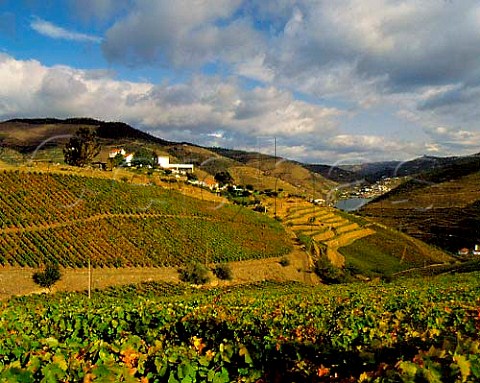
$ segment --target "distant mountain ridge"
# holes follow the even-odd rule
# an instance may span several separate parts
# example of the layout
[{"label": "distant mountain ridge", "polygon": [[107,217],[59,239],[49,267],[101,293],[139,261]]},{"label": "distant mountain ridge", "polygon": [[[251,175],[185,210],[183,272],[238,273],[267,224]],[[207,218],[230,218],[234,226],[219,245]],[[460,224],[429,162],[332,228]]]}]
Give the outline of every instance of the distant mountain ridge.
[{"label": "distant mountain ridge", "polygon": [[[0,133],[5,134],[7,129],[17,129],[22,128],[27,130],[29,125],[34,127],[45,126],[65,126],[65,134],[73,134],[79,126],[96,127],[98,138],[105,139],[135,139],[147,141],[162,145],[170,145],[174,143],[162,139],[142,131],[122,122],[107,122],[89,118],[82,117],[80,118],[73,118],[61,119],[53,118],[15,119],[8,120],[0,123]],[[30,140],[24,140],[24,147],[19,139],[15,146],[28,152],[34,146]],[[58,133],[58,128],[55,133]],[[15,133],[10,131],[10,134]]]},{"label": "distant mountain ridge", "polygon": [[358,179],[363,178],[372,183],[386,177],[399,177],[410,176],[437,169],[453,163],[458,159],[463,157],[445,157],[423,156],[411,160],[403,161],[389,161],[368,163],[357,165],[342,165],[338,167],[357,175]]},{"label": "distant mountain ridge", "polygon": [[[210,148],[184,142],[171,142],[141,131],[123,122],[106,122],[88,118],[70,118],[66,119],[48,118],[36,118],[32,119],[18,118],[0,123],[0,145],[5,148],[9,148],[24,154],[29,154],[36,151],[39,146],[46,150],[52,150],[57,149],[57,162],[61,162],[61,150],[58,154],[58,149],[63,147],[68,139],[72,135],[81,127],[94,127],[100,140],[101,145],[106,149],[116,146],[130,146],[133,151],[140,146],[147,146],[156,152],[171,156],[182,163],[193,163],[198,170],[202,170],[212,176],[221,171],[227,171],[231,172],[236,183],[242,185],[251,185],[258,190],[275,189],[280,189],[292,194],[321,198],[336,184],[318,174],[310,172],[302,167],[299,163],[279,157],[275,158],[264,154],[217,148]],[[108,156],[108,152],[101,153],[103,162]]]},{"label": "distant mountain ridge", "polygon": [[303,164],[304,167],[309,170],[320,174],[324,177],[333,181],[340,183],[350,183],[362,180],[362,175],[354,171],[346,170],[341,167],[334,165],[310,164]]}]

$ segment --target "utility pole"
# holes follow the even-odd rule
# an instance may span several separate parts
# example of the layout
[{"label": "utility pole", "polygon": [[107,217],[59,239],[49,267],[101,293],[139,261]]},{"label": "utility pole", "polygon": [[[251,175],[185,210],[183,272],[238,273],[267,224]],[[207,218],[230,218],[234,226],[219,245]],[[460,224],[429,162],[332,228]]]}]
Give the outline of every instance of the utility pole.
[{"label": "utility pole", "polygon": [[[278,177],[279,176],[275,175],[274,202],[274,217],[278,216],[277,215],[277,183]],[[274,137],[274,172],[277,162],[277,152],[276,137]]]},{"label": "utility pole", "polygon": [[91,264],[91,260],[89,255],[88,262],[88,297],[90,300],[91,296],[91,289],[92,281]]},{"label": "utility pole", "polygon": [[313,189],[312,196],[313,210],[313,214],[311,218],[311,232],[313,232],[313,226],[315,218],[315,174],[316,173],[312,172],[312,185]]}]

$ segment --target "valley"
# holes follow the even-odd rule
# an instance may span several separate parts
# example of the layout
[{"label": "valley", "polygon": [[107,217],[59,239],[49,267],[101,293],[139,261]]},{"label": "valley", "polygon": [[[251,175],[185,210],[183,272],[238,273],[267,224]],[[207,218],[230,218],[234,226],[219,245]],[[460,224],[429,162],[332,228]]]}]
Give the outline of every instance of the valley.
[{"label": "valley", "polygon": [[[65,381],[252,382],[269,381],[349,382],[400,381],[443,373],[460,378],[477,379],[478,359],[473,349],[478,348],[478,261],[474,256],[458,257],[451,238],[471,236],[465,247],[477,243],[478,166],[475,158],[448,159],[447,166],[409,175],[353,214],[333,208],[331,199],[340,184],[299,163],[272,156],[150,139],[124,124],[99,123],[89,119],[58,120],[10,121],[2,133],[13,131],[12,138],[4,138],[0,167],[0,290],[2,331],[0,381]],[[52,132],[70,135],[74,127],[101,127],[100,153],[91,166],[70,166],[62,162],[63,138],[36,151],[31,146]],[[109,154],[117,148],[146,149],[173,164],[188,164],[193,173],[145,165],[110,165]],[[62,278],[49,287],[39,287],[31,275],[58,264]],[[22,146],[20,131],[32,126],[34,139]],[[332,172],[337,177],[352,177],[354,170]],[[203,269],[200,283],[192,273]]]},{"label": "valley", "polygon": [[0,0],[0,383],[480,383],[480,57],[480,1],[349,0],[180,0]]}]

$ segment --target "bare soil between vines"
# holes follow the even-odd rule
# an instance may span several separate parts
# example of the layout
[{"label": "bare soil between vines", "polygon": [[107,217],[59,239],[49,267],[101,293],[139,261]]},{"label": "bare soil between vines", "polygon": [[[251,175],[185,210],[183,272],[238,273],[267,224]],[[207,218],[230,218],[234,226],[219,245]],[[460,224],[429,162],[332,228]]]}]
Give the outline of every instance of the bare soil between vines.
[{"label": "bare soil between vines", "polygon": [[[294,249],[288,256],[291,265],[285,266],[280,266],[281,257],[234,262],[229,263],[233,272],[233,279],[229,281],[221,281],[212,276],[210,286],[247,283],[266,280],[283,281],[295,281],[312,284],[319,281],[307,271],[308,257],[306,253]],[[102,289],[110,286],[131,284],[149,281],[179,283],[177,268],[172,267],[138,267],[134,268],[92,268],[92,289]],[[8,266],[2,266],[0,270],[0,299],[5,299],[19,295],[25,295],[45,292],[48,290],[37,287],[32,279],[32,274],[39,269]],[[66,268],[61,270],[62,279],[53,286],[52,292],[69,291],[86,291],[88,287],[88,269],[84,268],[76,269]]]}]

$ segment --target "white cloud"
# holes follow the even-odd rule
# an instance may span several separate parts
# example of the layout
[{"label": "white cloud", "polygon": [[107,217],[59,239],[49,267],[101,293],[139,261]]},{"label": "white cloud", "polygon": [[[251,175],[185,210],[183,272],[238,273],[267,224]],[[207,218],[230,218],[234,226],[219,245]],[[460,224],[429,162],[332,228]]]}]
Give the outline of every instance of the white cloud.
[{"label": "white cloud", "polygon": [[[108,30],[102,48],[107,58],[115,62],[139,65],[152,64],[182,69],[187,68],[196,70],[207,64],[218,65],[234,76],[241,76],[261,82],[276,89],[286,89],[349,108],[354,116],[359,111],[384,107],[397,108],[397,115],[419,129],[442,125],[461,125],[473,130],[480,113],[475,105],[479,95],[480,73],[480,5],[474,0],[458,2],[427,0],[420,4],[415,0],[346,0],[336,1],[282,0],[274,3],[257,0],[243,1],[180,1],[172,8],[166,0],[154,2],[136,0],[134,6]],[[306,118],[298,127],[298,131],[307,132],[309,122]],[[246,113],[240,104],[235,113]]]},{"label": "white cloud", "polygon": [[137,1],[136,5],[126,17],[117,21],[107,32],[103,46],[103,50],[107,58],[112,61],[138,65],[150,64],[158,62],[164,65],[172,65],[176,67],[200,67],[205,64],[215,62],[219,60],[231,63],[238,63],[248,59],[258,51],[262,45],[263,37],[252,28],[248,19],[242,18],[231,18],[241,4],[241,0],[181,0],[175,1],[175,7],[169,0],[161,0],[155,2]]},{"label": "white cloud", "polygon": [[[42,115],[49,111],[58,115],[87,115],[108,119],[123,119],[170,139],[201,140],[229,146],[251,146],[256,136],[277,136],[298,156],[326,156],[330,159],[352,156],[394,156],[401,159],[429,152],[441,154],[458,150],[458,155],[472,150],[479,132],[480,60],[480,6],[477,0],[451,1],[425,0],[421,4],[415,0],[280,0],[275,2],[258,0],[178,0],[173,7],[169,0],[98,0],[69,0],[81,15],[103,20],[108,27],[101,45],[105,57],[116,65],[161,67],[171,73],[179,70],[189,80],[169,84],[167,77],[162,85],[113,80],[108,73],[76,70],[68,67],[45,67],[37,62],[15,61],[9,65],[22,72],[28,67],[39,74],[37,78],[13,76],[4,82],[11,88],[0,99],[0,108],[6,116],[9,110]],[[98,37],[69,31],[37,18],[36,30],[51,37],[98,42]],[[31,91],[10,87],[11,82]],[[200,73],[216,73],[218,67],[218,78]],[[82,4],[90,4],[81,13]],[[398,131],[403,141],[394,137]],[[405,141],[411,131],[411,142]]]},{"label": "white cloud", "polygon": [[[350,118],[349,113],[337,108],[317,105],[295,99],[291,92],[271,86],[246,89],[235,78],[225,79],[197,75],[185,83],[167,84],[154,84],[147,82],[132,82],[113,79],[109,71],[87,71],[64,66],[46,67],[36,60],[23,61],[2,53],[0,57],[0,114],[1,118],[46,116],[59,117],[85,116],[106,120],[124,121],[165,139],[191,142],[207,146],[211,145],[258,150],[260,143],[277,138],[280,155],[305,161],[330,163],[340,160],[347,161],[360,158],[367,160],[404,159],[425,153],[450,154],[456,150],[456,154],[473,152],[480,141],[480,134],[473,129],[461,128],[454,129],[449,125],[435,124],[433,119],[416,121],[424,126],[425,139],[406,141],[384,134],[355,134],[341,132],[341,124],[344,118]],[[425,94],[437,94],[432,91],[425,90]]]},{"label": "white cloud", "polygon": [[374,135],[359,135],[341,134],[332,137],[327,140],[331,149],[338,153],[342,153],[344,158],[367,158],[379,160],[386,160],[411,158],[421,153],[425,146],[420,140],[416,141],[412,141],[400,140],[393,137]]},{"label": "white cloud", "polygon": [[37,18],[30,23],[31,28],[40,34],[55,39],[72,40],[70,41],[101,43],[101,38],[92,35],[86,34],[70,31],[61,27],[55,25],[50,22]]},{"label": "white cloud", "polygon": [[93,76],[87,71],[64,66],[47,67],[36,61],[22,61],[3,54],[0,58],[0,79],[2,83],[0,90],[0,114],[3,118],[48,116],[57,117],[86,116],[106,120],[124,121],[166,139],[192,142],[203,145],[246,146],[254,150],[259,137],[275,136],[286,141],[308,142],[308,147],[334,132],[342,111],[296,100],[290,92],[272,87],[259,87],[249,90],[245,89],[233,79],[224,81],[217,77],[196,76],[186,83],[160,85],[113,80],[108,72],[95,72]]}]

